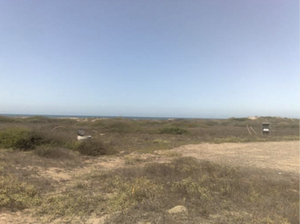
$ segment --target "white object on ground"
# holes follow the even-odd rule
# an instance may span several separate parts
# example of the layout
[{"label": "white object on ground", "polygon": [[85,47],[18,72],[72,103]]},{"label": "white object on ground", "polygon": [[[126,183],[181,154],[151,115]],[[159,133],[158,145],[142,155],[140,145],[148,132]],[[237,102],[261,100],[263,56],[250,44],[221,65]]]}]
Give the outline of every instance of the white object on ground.
[{"label": "white object on ground", "polygon": [[80,140],[91,140],[92,138],[92,136],[77,136],[77,139]]},{"label": "white object on ground", "polygon": [[188,213],[188,211],[186,207],[184,206],[179,205],[177,206],[176,206],[171,209],[170,209],[166,211],[170,214],[183,213]]}]

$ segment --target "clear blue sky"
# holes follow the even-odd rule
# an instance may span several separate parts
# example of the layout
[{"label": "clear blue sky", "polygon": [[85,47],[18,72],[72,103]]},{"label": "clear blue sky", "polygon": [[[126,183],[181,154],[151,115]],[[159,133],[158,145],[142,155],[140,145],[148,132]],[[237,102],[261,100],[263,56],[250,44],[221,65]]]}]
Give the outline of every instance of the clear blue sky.
[{"label": "clear blue sky", "polygon": [[0,0],[0,113],[72,115],[143,116],[217,118],[252,116],[274,116],[299,117],[299,0],[293,0],[162,0],[79,0],[51,0],[47,1],[19,0]]}]

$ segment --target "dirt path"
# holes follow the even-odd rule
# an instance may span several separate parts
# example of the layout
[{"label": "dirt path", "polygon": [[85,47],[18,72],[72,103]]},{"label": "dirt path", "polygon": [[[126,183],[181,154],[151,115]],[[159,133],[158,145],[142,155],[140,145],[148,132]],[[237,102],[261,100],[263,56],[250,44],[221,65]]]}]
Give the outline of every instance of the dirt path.
[{"label": "dirt path", "polygon": [[219,163],[224,163],[233,165],[275,169],[294,173],[299,174],[299,147],[300,145],[298,141],[290,141],[288,142],[265,142],[243,143],[235,143],[213,144],[206,143],[202,144],[192,145],[186,145],[172,150],[172,151],[180,153],[184,156],[189,156],[194,157],[198,159],[203,159],[213,161]]}]

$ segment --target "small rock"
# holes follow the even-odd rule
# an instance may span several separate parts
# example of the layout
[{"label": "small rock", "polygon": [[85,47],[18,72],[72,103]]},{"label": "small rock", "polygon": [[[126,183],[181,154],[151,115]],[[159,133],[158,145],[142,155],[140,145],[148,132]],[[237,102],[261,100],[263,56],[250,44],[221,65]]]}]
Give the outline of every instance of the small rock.
[{"label": "small rock", "polygon": [[170,214],[183,213],[187,213],[188,211],[186,207],[184,206],[179,205],[174,207],[171,209],[166,211]]}]

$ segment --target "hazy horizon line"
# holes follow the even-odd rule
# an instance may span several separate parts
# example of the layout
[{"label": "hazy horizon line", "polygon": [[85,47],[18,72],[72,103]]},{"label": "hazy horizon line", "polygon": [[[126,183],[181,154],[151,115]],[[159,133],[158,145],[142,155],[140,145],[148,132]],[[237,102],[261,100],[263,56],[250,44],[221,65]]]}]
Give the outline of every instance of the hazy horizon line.
[{"label": "hazy horizon line", "polygon": [[240,118],[250,118],[255,117],[260,118],[274,118],[293,119],[300,119],[298,118],[292,117],[272,116],[263,115],[261,116],[252,116],[234,117],[218,118],[198,117],[187,117],[167,116],[131,116],[125,115],[127,116],[119,115],[73,115],[69,114],[67,115],[57,114],[59,115],[53,114],[26,114],[4,113],[0,113],[1,116],[11,116],[15,117],[28,116],[28,117],[35,116],[54,117],[64,117],[69,118],[67,117],[88,118],[94,118],[92,117],[98,118],[96,117],[102,118],[100,117],[107,118],[137,118],[135,119],[142,118],[151,118],[170,119],[221,119]]}]

